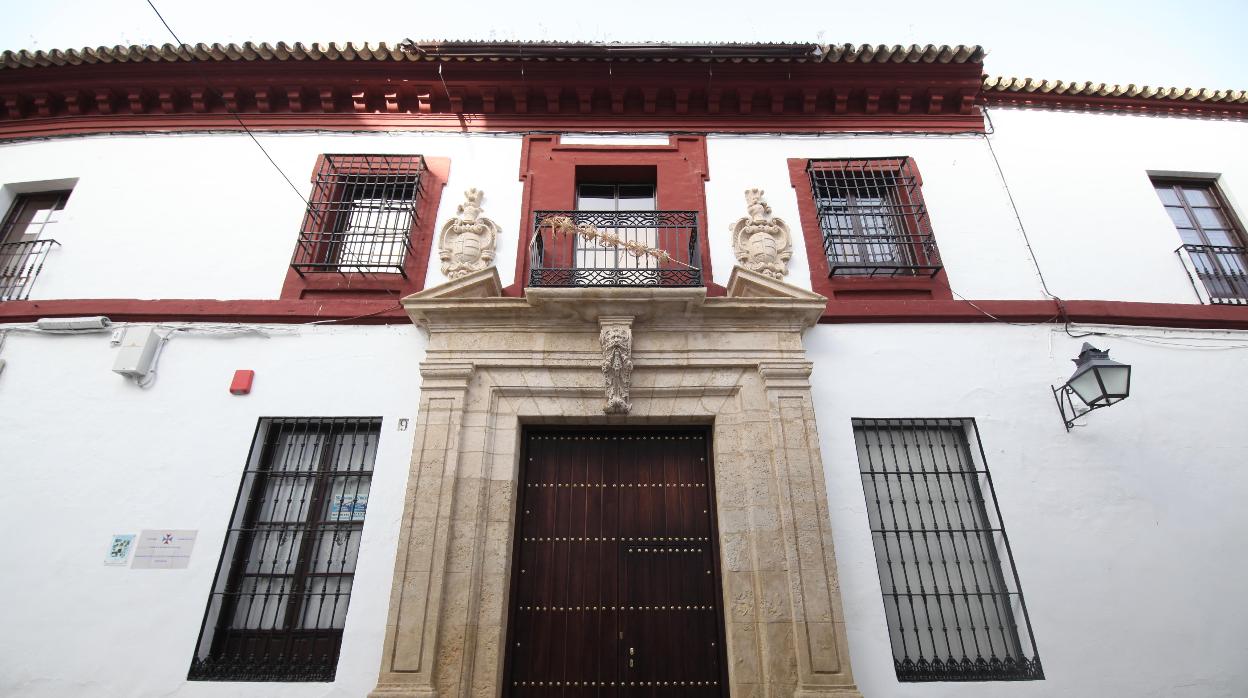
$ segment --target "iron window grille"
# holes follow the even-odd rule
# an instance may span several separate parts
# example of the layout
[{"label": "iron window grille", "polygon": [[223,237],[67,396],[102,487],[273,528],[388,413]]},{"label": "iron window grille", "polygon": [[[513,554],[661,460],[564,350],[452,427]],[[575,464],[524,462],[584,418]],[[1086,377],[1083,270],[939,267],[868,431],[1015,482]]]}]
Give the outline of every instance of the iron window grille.
[{"label": "iron window grille", "polygon": [[809,161],[807,167],[830,276],[935,276],[942,266],[921,191],[917,170],[909,157],[875,159],[818,159]]},{"label": "iron window grille", "polygon": [[188,679],[226,681],[333,681],[351,592],[381,424],[380,418],[267,418],[260,421],[239,490]]},{"label": "iron window grille", "polygon": [[426,164],[421,155],[324,155],[313,179],[313,189],[291,266],[300,274],[325,272],[348,273],[397,273],[406,277],[406,262],[412,251],[412,232],[418,224],[419,205],[424,195]]},{"label": "iron window grille", "polygon": [[60,243],[49,237],[59,213],[64,207],[71,191],[56,191],[33,194],[18,195],[0,227],[0,301],[27,300],[34,281],[41,271],[46,257],[54,246],[60,247]]},{"label": "iron window grille", "polygon": [[1038,680],[1044,677],[1023,595],[975,424],[971,419],[854,419],[853,427],[897,676],[900,681],[953,681]]},{"label": "iron window grille", "polygon": [[[701,257],[698,238],[698,215],[696,211],[639,211],[619,210],[597,211],[562,211],[540,210],[534,212],[533,230],[529,248],[530,264],[529,287],[630,286],[693,287],[702,286]],[[637,242],[647,247],[667,251],[671,260],[661,260],[651,255],[633,255],[622,245],[611,245],[585,240],[581,235],[553,232],[549,219],[567,217],[576,225],[588,224],[625,242]]]},{"label": "iron window grille", "polygon": [[1248,258],[1243,229],[1212,181],[1153,179],[1154,187],[1183,243],[1176,251],[1187,270],[1194,287],[1203,302],[1214,304],[1248,304]]}]

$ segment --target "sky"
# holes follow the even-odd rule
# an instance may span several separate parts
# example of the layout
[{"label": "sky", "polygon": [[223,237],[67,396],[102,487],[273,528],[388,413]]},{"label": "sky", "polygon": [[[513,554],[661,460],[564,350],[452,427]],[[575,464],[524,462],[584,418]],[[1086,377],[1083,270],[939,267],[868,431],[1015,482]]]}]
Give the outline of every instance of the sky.
[{"label": "sky", "polygon": [[[210,0],[152,0],[179,37],[187,43],[357,41],[396,43],[403,39],[559,40],[600,41],[786,41],[864,44],[980,44],[989,51],[984,70],[990,75],[1160,86],[1248,90],[1248,58],[1243,31],[1248,24],[1248,0],[1159,1],[1155,0],[1045,0],[968,3],[908,0],[873,2],[770,0],[614,0],[610,2],[517,0],[383,1],[375,0]],[[1,0],[5,22],[0,28],[0,50],[71,48],[123,44],[168,43],[174,41],[145,0]]]}]

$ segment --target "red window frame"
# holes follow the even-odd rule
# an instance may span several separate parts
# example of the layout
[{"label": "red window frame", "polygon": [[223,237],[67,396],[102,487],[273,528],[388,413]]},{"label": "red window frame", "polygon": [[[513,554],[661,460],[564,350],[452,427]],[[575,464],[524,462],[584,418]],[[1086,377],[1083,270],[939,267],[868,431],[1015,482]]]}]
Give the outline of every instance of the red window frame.
[{"label": "red window frame", "polygon": [[[880,277],[854,276],[832,276],[824,246],[824,234],[821,228],[814,194],[807,170],[812,158],[789,158],[788,162],[790,181],[797,197],[800,221],[810,269],[812,290],[832,300],[953,300],[945,269],[941,268],[930,276],[902,276]],[[922,177],[912,157],[882,157],[878,158],[854,158],[858,161],[875,161],[868,169],[878,168],[881,172],[890,171],[914,178],[918,187],[922,187]],[[929,231],[907,230],[910,235],[925,234]],[[835,163],[824,163],[828,168],[835,168]]]},{"label": "red window frame", "polygon": [[[410,253],[405,256],[403,267],[404,273],[367,273],[352,271],[300,275],[293,267],[288,267],[280,296],[281,299],[330,298],[397,298],[423,289],[430,259],[437,221],[438,206],[450,172],[450,158],[424,156],[426,169],[422,177],[423,193],[416,212],[415,222],[410,234]],[[342,194],[339,188],[313,186],[308,202],[314,206],[324,206],[333,202]],[[327,153],[318,157],[309,180],[315,184],[317,175],[326,165]]]},{"label": "red window frame", "polygon": [[698,234],[704,284],[709,296],[724,295],[726,289],[713,282],[707,227],[707,209],[704,183],[709,180],[705,137],[698,135],[670,136],[667,145],[596,145],[562,144],[560,135],[530,135],[525,137],[521,154],[520,178],[524,183],[521,224],[519,230],[514,282],[503,291],[508,296],[522,296],[529,273],[528,247],[532,231],[534,210],[569,210],[575,208],[577,185],[577,167],[594,166],[608,173],[612,167],[626,168],[638,166],[654,167],[657,179],[656,198],[661,209],[697,211],[698,215]]}]

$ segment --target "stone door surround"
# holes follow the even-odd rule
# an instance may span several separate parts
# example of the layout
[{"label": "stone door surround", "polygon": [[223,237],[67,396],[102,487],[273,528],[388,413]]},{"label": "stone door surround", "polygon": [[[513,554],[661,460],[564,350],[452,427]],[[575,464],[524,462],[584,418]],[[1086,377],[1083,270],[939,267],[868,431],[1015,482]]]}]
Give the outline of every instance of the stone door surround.
[{"label": "stone door surround", "polygon": [[[740,268],[734,269],[725,297],[707,298],[703,288],[528,288],[523,298],[505,297],[495,269],[489,268],[404,298],[406,311],[428,334],[420,401],[379,681],[371,696],[495,698],[503,694],[503,666],[521,425],[531,424],[711,425],[730,689],[735,698],[857,696],[849,665],[824,482],[801,332],[816,322],[826,306],[824,297]],[[631,329],[631,386],[627,413],[604,413],[603,324]]]}]

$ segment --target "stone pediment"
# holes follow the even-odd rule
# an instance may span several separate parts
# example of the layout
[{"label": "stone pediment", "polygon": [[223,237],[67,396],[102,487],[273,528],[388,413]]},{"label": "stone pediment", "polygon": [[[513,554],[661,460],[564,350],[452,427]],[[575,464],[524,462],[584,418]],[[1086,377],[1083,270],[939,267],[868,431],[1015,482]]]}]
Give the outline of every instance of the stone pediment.
[{"label": "stone pediment", "polygon": [[432,331],[463,331],[472,329],[571,330],[585,326],[596,326],[602,317],[631,316],[637,328],[672,331],[701,330],[772,330],[791,331],[814,325],[826,307],[826,299],[818,294],[740,267],[734,268],[724,297],[707,297],[705,288],[615,287],[563,288],[528,287],[523,298],[505,297],[496,268],[490,267],[403,298],[403,306],[415,323]]},{"label": "stone pediment", "polygon": [[404,298],[403,303],[417,299],[424,300],[480,298],[502,297],[502,286],[496,268],[489,267],[465,275],[446,283],[419,291]]},{"label": "stone pediment", "polygon": [[810,300],[826,303],[827,299],[816,293],[750,270],[740,266],[734,266],[727,285],[727,296],[731,298],[790,298],[796,300]]}]

